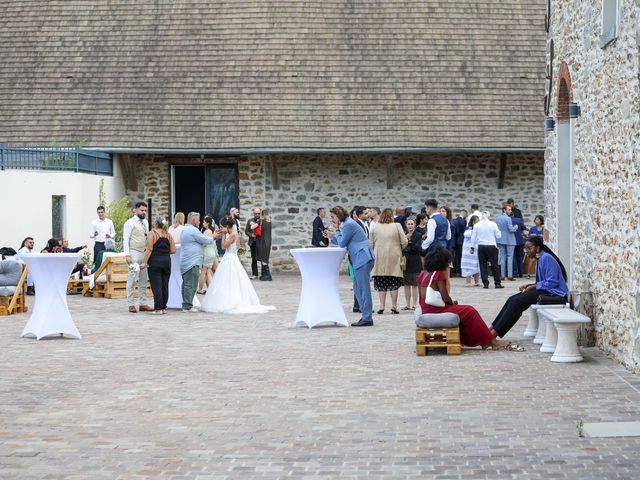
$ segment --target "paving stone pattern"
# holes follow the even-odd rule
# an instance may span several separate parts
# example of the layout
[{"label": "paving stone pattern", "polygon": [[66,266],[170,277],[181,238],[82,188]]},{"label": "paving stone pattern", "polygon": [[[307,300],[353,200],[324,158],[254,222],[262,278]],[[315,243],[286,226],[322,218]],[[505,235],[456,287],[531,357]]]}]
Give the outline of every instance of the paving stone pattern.
[{"label": "paving stone pattern", "polygon": [[[584,364],[555,364],[523,337],[524,317],[507,337],[528,347],[525,352],[498,352],[464,349],[461,356],[431,355],[425,358],[415,356],[413,314],[376,315],[374,328],[289,328],[296,313],[300,282],[297,274],[279,274],[272,283],[255,282],[263,303],[276,305],[278,310],[265,315],[242,317],[172,311],[164,317],[126,313],[126,301],[68,296],[70,310],[84,338],[80,341],[55,338],[38,342],[18,337],[29,314],[3,317],[0,335],[0,479],[100,479],[371,478],[479,479],[486,478],[569,479],[636,478],[640,467],[640,438],[579,438],[577,422],[637,421],[640,416],[640,379],[592,348],[585,350]],[[464,288],[460,279],[454,279],[454,297],[477,306],[488,323],[515,288],[512,282],[502,291]],[[350,306],[352,294],[348,277],[342,276],[340,286],[344,306]]]}]

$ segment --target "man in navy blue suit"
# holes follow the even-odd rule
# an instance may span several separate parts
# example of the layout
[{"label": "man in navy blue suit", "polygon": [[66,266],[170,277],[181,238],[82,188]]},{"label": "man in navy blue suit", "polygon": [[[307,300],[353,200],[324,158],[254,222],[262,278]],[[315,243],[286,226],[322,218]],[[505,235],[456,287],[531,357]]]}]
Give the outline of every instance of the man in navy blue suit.
[{"label": "man in navy blue suit", "polygon": [[342,207],[338,206],[331,209],[331,221],[336,231],[333,236],[330,231],[326,230],[325,235],[334,244],[347,249],[352,263],[354,279],[354,293],[358,301],[362,316],[358,322],[351,324],[355,327],[373,326],[372,311],[372,303],[370,283],[370,276],[374,261],[374,254],[364,228],[349,217],[349,213]]},{"label": "man in navy blue suit", "polygon": [[452,273],[456,276],[461,276],[461,263],[462,251],[464,240],[464,233],[466,229],[468,212],[463,209],[457,218],[453,220],[453,229],[455,241],[454,247],[453,269]]},{"label": "man in navy blue suit", "polygon": [[328,240],[324,236],[325,227],[323,221],[324,216],[325,217],[325,208],[317,208],[317,215],[313,222],[312,245],[315,247],[326,247],[328,244]]}]

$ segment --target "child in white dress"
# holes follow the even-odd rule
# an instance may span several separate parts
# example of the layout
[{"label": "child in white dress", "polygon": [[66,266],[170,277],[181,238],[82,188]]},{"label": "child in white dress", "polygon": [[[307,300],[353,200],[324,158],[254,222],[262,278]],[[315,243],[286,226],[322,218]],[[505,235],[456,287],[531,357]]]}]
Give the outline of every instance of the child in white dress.
[{"label": "child in white dress", "polygon": [[259,299],[251,282],[239,259],[237,252],[238,233],[234,228],[234,223],[230,216],[225,216],[220,222],[220,229],[222,236],[222,248],[226,251],[220,261],[213,279],[202,302],[200,311],[238,314],[255,313],[264,313],[276,307],[261,305]]}]

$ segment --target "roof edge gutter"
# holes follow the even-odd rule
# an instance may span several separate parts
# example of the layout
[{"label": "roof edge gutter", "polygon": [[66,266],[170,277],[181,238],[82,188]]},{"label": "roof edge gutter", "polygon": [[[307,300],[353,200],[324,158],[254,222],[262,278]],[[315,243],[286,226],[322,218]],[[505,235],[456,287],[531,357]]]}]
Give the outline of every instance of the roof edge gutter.
[{"label": "roof edge gutter", "polygon": [[364,147],[342,148],[294,147],[223,148],[166,148],[144,147],[83,147],[84,149],[115,154],[119,153],[124,154],[205,155],[255,155],[278,154],[341,154],[367,153],[374,154],[411,153],[441,153],[446,154],[469,153],[541,153],[545,151],[544,147],[537,148],[517,147],[446,148],[442,147]]}]

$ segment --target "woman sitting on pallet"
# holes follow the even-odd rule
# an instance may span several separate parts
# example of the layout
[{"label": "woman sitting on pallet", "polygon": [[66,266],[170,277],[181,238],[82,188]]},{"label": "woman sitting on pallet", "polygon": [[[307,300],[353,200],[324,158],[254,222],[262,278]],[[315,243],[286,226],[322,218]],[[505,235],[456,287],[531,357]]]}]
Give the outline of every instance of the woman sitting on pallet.
[{"label": "woman sitting on pallet", "polygon": [[[484,349],[490,348],[494,349],[510,349],[510,342],[497,340],[489,329],[480,315],[474,307],[466,305],[459,305],[457,301],[450,299],[450,270],[451,256],[450,252],[440,246],[425,256],[425,270],[418,276],[418,283],[420,287],[420,305],[422,314],[430,314],[453,313],[458,315],[461,341],[463,345],[471,347],[480,346]],[[429,300],[432,304],[444,303],[444,307],[426,303],[427,296],[432,297],[432,293],[426,294],[429,288],[434,290],[436,294],[435,298],[441,297],[441,302]]]},{"label": "woman sitting on pallet", "polygon": [[543,236],[531,236],[525,243],[524,248],[525,256],[531,259],[537,259],[536,274],[536,283],[520,286],[520,293],[509,297],[492,324],[491,332],[494,337],[503,337],[515,324],[521,316],[523,312],[534,304],[565,304],[567,300],[568,289],[566,283],[567,276],[566,271],[560,260],[550,248],[544,245]]}]

